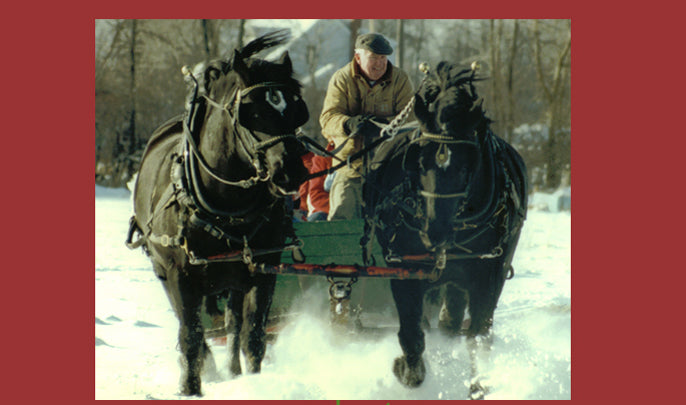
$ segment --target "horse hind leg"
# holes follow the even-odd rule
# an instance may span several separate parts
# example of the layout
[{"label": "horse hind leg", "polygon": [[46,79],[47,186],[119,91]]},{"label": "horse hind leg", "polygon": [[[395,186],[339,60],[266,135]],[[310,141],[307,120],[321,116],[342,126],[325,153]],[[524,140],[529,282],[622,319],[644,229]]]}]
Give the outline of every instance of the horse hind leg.
[{"label": "horse hind leg", "polygon": [[202,374],[205,380],[214,382],[221,381],[222,377],[218,370],[213,354],[209,346],[206,341],[203,341],[203,348],[202,346],[203,354],[202,353],[203,361],[203,365]]},{"label": "horse hind leg", "polygon": [[441,333],[448,337],[457,337],[462,333],[462,329],[467,301],[467,295],[466,291],[451,283],[444,285],[444,295],[442,305],[439,314],[438,328]]},{"label": "horse hind leg", "polygon": [[425,332],[429,332],[431,329],[431,321],[435,318],[436,314],[440,311],[442,288],[435,288],[427,291],[424,296],[423,305],[423,315],[421,324],[422,328]]},{"label": "horse hind leg", "polygon": [[399,342],[404,355],[394,360],[393,369],[394,374],[403,385],[412,388],[420,386],[425,378],[426,370],[422,355],[425,348],[424,333],[421,327],[423,312],[423,291],[419,280],[397,280],[393,279],[390,283],[400,322],[400,329],[398,333]]}]

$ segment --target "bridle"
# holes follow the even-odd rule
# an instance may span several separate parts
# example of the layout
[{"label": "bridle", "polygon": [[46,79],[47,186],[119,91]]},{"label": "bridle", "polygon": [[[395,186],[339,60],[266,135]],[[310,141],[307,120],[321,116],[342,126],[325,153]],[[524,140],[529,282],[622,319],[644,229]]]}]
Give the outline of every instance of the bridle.
[{"label": "bridle", "polygon": [[231,101],[225,104],[221,104],[206,95],[202,95],[203,99],[210,105],[227,113],[233,128],[238,135],[237,137],[247,154],[256,174],[249,178],[236,181],[228,179],[217,173],[205,160],[200,152],[191,128],[197,114],[198,92],[199,86],[197,80],[190,71],[184,69],[184,73],[194,82],[193,96],[187,120],[184,121],[185,145],[184,154],[187,158],[192,154],[193,158],[198,162],[200,167],[215,180],[226,185],[240,187],[246,189],[250,188],[261,182],[271,181],[272,174],[263,166],[261,158],[266,150],[273,146],[290,138],[298,139],[294,133],[275,135],[264,141],[260,141],[253,131],[240,124],[239,119],[239,110],[242,98],[257,89],[264,88],[271,89],[281,87],[287,87],[283,84],[275,82],[264,82],[242,89],[236,88],[230,98]]},{"label": "bridle", "polygon": [[[435,156],[437,164],[445,163],[447,159],[447,145],[452,144],[459,144],[471,146],[478,148],[478,144],[476,141],[457,139],[448,135],[437,134],[425,132],[421,132],[419,136],[410,143],[418,142],[424,140],[431,142],[440,144]],[[451,193],[445,194],[430,192],[423,189],[419,189],[419,194],[426,198],[448,199],[455,198],[468,198],[471,181],[466,187],[465,191],[457,193]],[[477,137],[477,132],[474,130],[474,136]]]},{"label": "bridle", "polygon": [[[378,226],[387,238],[385,263],[433,263],[434,268],[430,282],[440,278],[449,260],[474,259],[494,259],[504,254],[503,245],[510,235],[505,224],[509,216],[507,211],[508,195],[516,192],[502,162],[496,156],[496,152],[502,152],[495,136],[487,127],[474,130],[474,140],[457,139],[448,132],[435,133],[418,130],[411,135],[411,140],[405,145],[400,168],[405,173],[418,172],[418,169],[408,168],[405,163],[412,158],[410,145],[425,142],[417,148],[425,148],[429,142],[439,144],[436,154],[437,169],[449,163],[451,145],[473,146],[481,157],[481,161],[467,180],[467,185],[463,191],[452,193],[438,193],[423,189],[418,183],[418,174],[407,176],[390,190],[377,190],[378,194],[387,195],[379,199],[366,216],[364,234],[361,243],[363,250],[363,260],[367,263],[372,260],[370,243]],[[450,218],[442,219],[451,223],[452,231],[448,239],[432,242],[420,223],[429,219],[425,212],[430,199],[462,199]],[[423,254],[401,256],[393,250],[396,236],[408,232],[417,234],[426,249]],[[493,229],[503,229],[495,245],[488,251],[474,251],[470,244]],[[490,179],[502,178],[503,192],[498,191],[496,181],[488,181],[490,186],[483,196],[470,196],[479,177]],[[472,198],[479,198],[478,211],[467,210]],[[509,279],[514,274],[509,264]],[[423,65],[422,71],[428,74],[428,68]]]}]

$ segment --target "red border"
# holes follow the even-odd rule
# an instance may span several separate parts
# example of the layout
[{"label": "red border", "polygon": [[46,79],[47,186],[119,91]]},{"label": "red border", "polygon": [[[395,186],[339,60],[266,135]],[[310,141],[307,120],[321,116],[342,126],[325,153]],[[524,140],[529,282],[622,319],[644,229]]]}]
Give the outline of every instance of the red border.
[{"label": "red border", "polygon": [[[9,259],[4,273],[12,275],[5,285],[13,302],[4,304],[10,313],[3,328],[20,349],[12,350],[12,343],[6,343],[11,374],[19,378],[18,385],[5,386],[10,399],[38,401],[60,398],[79,403],[94,400],[93,278],[94,230],[94,91],[94,18],[235,18],[249,16],[263,18],[340,18],[341,14],[360,18],[382,15],[389,18],[572,18],[573,39],[573,181],[575,192],[573,228],[574,311],[573,334],[573,400],[636,398],[636,390],[643,386],[652,401],[660,400],[662,385],[650,384],[650,372],[660,374],[660,370],[641,369],[638,352],[655,349],[645,335],[647,347],[627,347],[623,340],[643,325],[639,313],[612,296],[616,289],[632,288],[624,284],[635,264],[626,263],[627,248],[598,231],[624,229],[624,220],[612,220],[598,211],[614,210],[619,198],[633,199],[636,185],[610,158],[618,148],[625,153],[633,153],[626,141],[637,129],[656,136],[656,126],[638,125],[631,115],[639,111],[625,108],[625,86],[653,86],[652,82],[640,82],[641,75],[629,77],[624,67],[639,63],[645,68],[643,80],[652,80],[670,65],[659,60],[664,47],[648,38],[652,29],[662,31],[670,17],[631,16],[627,10],[580,1],[564,5],[548,1],[433,2],[429,4],[388,4],[351,1],[333,4],[309,1],[295,5],[290,2],[260,1],[258,7],[236,8],[237,2],[215,1],[194,2],[124,0],[105,4],[76,2],[22,5],[2,31],[6,45],[3,72],[10,89],[4,96],[14,106],[8,116],[10,145],[21,144],[5,150],[12,166],[4,186],[10,191],[3,210],[10,219],[6,233],[16,247],[6,253]],[[633,298],[644,303],[654,292],[637,289]],[[641,181],[640,190],[651,184],[644,174],[631,172]],[[609,192],[614,194],[610,207],[597,205]],[[406,401],[353,401],[357,403],[400,404]],[[636,369],[635,384],[624,367]],[[646,240],[658,253],[666,248]],[[653,157],[635,164],[651,165]],[[607,336],[607,324],[617,328]],[[618,113],[627,120],[616,120]],[[661,102],[653,98],[642,102]]]}]

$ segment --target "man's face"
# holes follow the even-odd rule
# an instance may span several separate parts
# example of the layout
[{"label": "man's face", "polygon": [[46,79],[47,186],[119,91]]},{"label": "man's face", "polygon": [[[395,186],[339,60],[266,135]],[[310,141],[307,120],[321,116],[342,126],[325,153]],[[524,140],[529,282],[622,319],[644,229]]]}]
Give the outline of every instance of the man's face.
[{"label": "man's face", "polygon": [[387,55],[379,55],[367,50],[364,50],[360,53],[355,53],[355,59],[366,77],[371,80],[377,80],[383,76],[387,69]]}]

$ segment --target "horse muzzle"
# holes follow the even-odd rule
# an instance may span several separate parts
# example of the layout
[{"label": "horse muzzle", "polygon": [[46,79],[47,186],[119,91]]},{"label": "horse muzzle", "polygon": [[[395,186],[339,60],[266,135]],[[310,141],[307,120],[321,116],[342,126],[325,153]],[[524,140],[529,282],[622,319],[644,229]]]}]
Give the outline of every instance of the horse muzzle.
[{"label": "horse muzzle", "polygon": [[300,187],[300,186],[305,180],[308,172],[299,157],[296,159],[292,159],[282,164],[276,164],[272,172],[271,168],[270,191],[275,195],[280,196],[297,195]]}]

